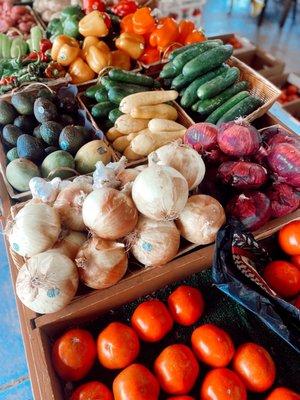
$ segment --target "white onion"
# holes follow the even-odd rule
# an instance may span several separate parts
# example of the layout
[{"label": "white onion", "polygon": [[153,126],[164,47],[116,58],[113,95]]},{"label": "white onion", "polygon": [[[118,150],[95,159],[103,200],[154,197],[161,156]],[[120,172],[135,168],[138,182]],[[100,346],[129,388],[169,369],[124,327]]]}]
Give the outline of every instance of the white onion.
[{"label": "white onion", "polygon": [[57,312],[66,306],[71,301],[75,294],[78,286],[78,273],[75,264],[66,256],[52,250],[35,255],[29,259],[19,270],[16,282],[16,293],[23,304],[30,309],[40,314]]},{"label": "white onion", "polygon": [[141,172],[134,181],[132,189],[132,197],[139,211],[144,215],[155,220],[161,221],[164,220],[172,220],[177,218],[187,202],[188,196],[188,185],[186,179],[177,171],[173,168],[168,166],[152,165]]},{"label": "white onion", "polygon": [[115,240],[123,237],[130,233],[134,228],[138,219],[138,212],[130,196],[116,189],[103,187],[90,193],[86,198],[83,204],[82,212],[84,224],[98,236],[104,239]]},{"label": "white onion", "polygon": [[121,187],[123,187],[127,184],[131,182],[133,182],[140,172],[136,169],[132,168],[128,168],[121,171],[117,174],[117,178],[121,183]]},{"label": "white onion", "polygon": [[180,214],[179,218],[176,222],[177,227],[179,230],[181,235],[187,240],[195,244],[202,245],[213,243],[215,240],[217,232],[224,223],[226,219],[224,210],[221,204],[213,197],[206,195],[194,195],[189,198],[186,205]]},{"label": "white onion", "polygon": [[156,164],[163,165],[167,165],[175,169],[183,175],[186,179],[188,183],[189,190],[196,188],[200,184],[204,177],[205,173],[205,165],[200,154],[195,150],[190,147],[181,144],[177,142],[173,142],[163,146],[151,153],[148,157],[149,166]]},{"label": "white onion", "polygon": [[137,260],[141,263],[147,266],[153,266],[164,265],[175,257],[178,251],[180,243],[180,235],[173,221],[156,221],[141,215],[140,216],[137,225],[133,233],[129,236],[128,240],[131,245],[131,251]]},{"label": "white onion", "polygon": [[29,257],[42,252],[51,248],[57,240],[59,236],[61,228],[60,221],[58,214],[52,207],[44,203],[33,200],[22,208],[17,215],[11,228],[9,234],[9,243],[13,250],[18,254],[24,257]]},{"label": "white onion", "polygon": [[82,246],[78,253],[75,261],[77,265],[80,278],[87,286],[96,289],[101,289],[109,287],[117,283],[126,273],[128,262],[124,244],[93,237]]},{"label": "white onion", "polygon": [[53,206],[59,214],[62,223],[65,228],[72,230],[79,231],[83,231],[85,227],[82,216],[82,206],[84,201],[86,197],[92,190],[92,185],[85,182],[80,183],[72,183],[62,190],[60,192],[57,197]]},{"label": "white onion", "polygon": [[74,231],[68,231],[54,244],[53,250],[55,250],[65,255],[71,259],[71,260],[75,260],[75,258],[80,248],[86,240],[87,236],[85,233]]}]

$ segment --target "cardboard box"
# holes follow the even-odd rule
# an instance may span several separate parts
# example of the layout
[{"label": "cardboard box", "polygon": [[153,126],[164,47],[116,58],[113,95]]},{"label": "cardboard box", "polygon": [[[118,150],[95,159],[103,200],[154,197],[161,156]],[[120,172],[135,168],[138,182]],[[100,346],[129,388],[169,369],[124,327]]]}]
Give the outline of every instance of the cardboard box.
[{"label": "cardboard box", "polygon": [[253,54],[247,59],[247,64],[252,68],[265,77],[268,78],[272,76],[282,74],[285,66],[284,62],[276,58],[271,54],[263,50],[264,49],[257,48]]},{"label": "cardboard box", "polygon": [[284,127],[294,132],[295,134],[300,135],[300,100],[283,106],[278,102],[273,105],[268,112],[272,119]]}]

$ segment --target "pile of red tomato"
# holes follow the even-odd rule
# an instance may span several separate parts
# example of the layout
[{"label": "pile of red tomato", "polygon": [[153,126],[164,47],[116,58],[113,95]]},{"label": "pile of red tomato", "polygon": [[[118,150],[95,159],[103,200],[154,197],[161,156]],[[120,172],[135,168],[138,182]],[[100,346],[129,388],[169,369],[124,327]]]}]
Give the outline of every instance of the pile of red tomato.
[{"label": "pile of red tomato", "polygon": [[[190,286],[181,285],[167,298],[167,305],[156,299],[148,300],[138,305],[131,317],[131,326],[118,322],[112,322],[101,331],[96,342],[88,330],[72,329],[68,331],[55,342],[52,353],[54,367],[59,376],[66,381],[77,381],[87,377],[97,358],[103,368],[117,371],[111,389],[106,385],[98,381],[90,381],[78,387],[71,396],[70,400],[158,400],[160,392],[165,392],[169,400],[247,400],[247,392],[262,393],[270,389],[274,383],[276,372],[275,363],[267,350],[258,344],[249,342],[241,345],[236,349],[229,334],[215,324],[203,324],[196,328],[191,334],[191,345],[181,344],[172,344],[164,348],[156,357],[152,371],[143,365],[136,362],[143,342],[150,344],[160,341],[172,330],[175,323],[185,326],[193,325],[202,316],[204,309],[204,300],[200,291]],[[300,395],[284,387],[277,387],[267,396],[267,400],[300,400]],[[195,397],[188,395],[195,387],[202,365],[209,369],[197,390],[199,394]]]},{"label": "pile of red tomato", "polygon": [[279,102],[283,104],[291,102],[300,98],[300,92],[299,88],[294,85],[290,84],[288,84],[283,87],[282,89],[281,94],[278,100],[279,100]]}]

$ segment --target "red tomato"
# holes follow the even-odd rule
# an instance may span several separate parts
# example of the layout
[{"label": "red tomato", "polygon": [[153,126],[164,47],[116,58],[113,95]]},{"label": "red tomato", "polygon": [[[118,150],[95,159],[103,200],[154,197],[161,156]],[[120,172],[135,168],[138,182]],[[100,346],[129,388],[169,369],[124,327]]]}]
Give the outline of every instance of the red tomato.
[{"label": "red tomato", "polygon": [[215,325],[211,324],[206,324],[199,327],[193,331],[191,339],[194,352],[198,356],[199,360],[213,367],[223,367],[227,366],[230,362],[234,354],[234,345],[229,335],[222,329]]},{"label": "red tomato", "polygon": [[181,285],[169,296],[168,301],[168,306],[174,320],[179,324],[186,326],[193,325],[197,321],[198,321],[202,314],[204,309],[204,301],[201,292],[197,289],[191,286]]},{"label": "red tomato", "polygon": [[166,400],[196,400],[193,397],[189,396],[177,396],[173,397],[170,397]]},{"label": "red tomato", "polygon": [[287,388],[283,387],[278,387],[272,391],[266,399],[267,400],[300,400],[300,394],[298,394],[295,392],[294,392]]},{"label": "red tomato", "polygon": [[300,255],[296,255],[290,258],[292,259],[290,260],[292,264],[293,264],[299,268],[300,268]]},{"label": "red tomato", "polygon": [[267,350],[261,346],[254,343],[243,343],[237,350],[234,356],[233,363],[234,370],[238,373],[248,390],[259,393],[268,390],[273,385],[276,374],[276,370],[274,362]]},{"label": "red tomato", "polygon": [[154,342],[159,341],[172,329],[173,325],[173,321],[169,312],[165,305],[161,301],[157,300],[150,300],[142,303],[136,308],[132,316],[131,321],[133,327],[141,338],[145,341],[150,342]]},{"label": "red tomato", "polygon": [[154,376],[147,368],[142,365],[138,364],[133,364],[121,371],[114,380],[113,385],[113,392],[115,400],[158,400],[160,388],[156,378]]},{"label": "red tomato", "polygon": [[111,391],[103,384],[99,382],[95,381],[93,381],[84,384],[78,387],[73,393],[70,399],[71,400],[113,400],[113,396]]},{"label": "red tomato", "polygon": [[286,261],[273,261],[268,264],[264,270],[263,275],[264,278],[270,287],[280,296],[284,298],[287,297],[287,298],[295,296],[300,292],[300,269],[294,265]]},{"label": "red tomato", "polygon": [[283,251],[288,254],[292,256],[296,255],[300,255],[300,220],[291,222],[283,227],[279,232],[279,238],[278,236],[279,243]]},{"label": "red tomato", "polygon": [[200,392],[200,396],[201,400],[247,400],[247,396],[246,389],[243,383],[237,374],[230,370],[226,368],[216,368],[207,373],[203,381],[202,386]]},{"label": "red tomato", "polygon": [[300,311],[300,295],[293,301],[293,305],[299,309]]},{"label": "red tomato", "polygon": [[99,362],[106,368],[111,369],[118,369],[125,368],[133,362],[139,354],[140,346],[138,337],[135,331],[130,327],[124,324],[117,322],[113,322],[106,327],[98,336],[97,345]]},{"label": "red tomato", "polygon": [[71,329],[58,339],[55,341],[52,351],[52,358],[54,367],[59,376],[63,379],[69,381],[76,381],[82,379],[88,374],[94,363],[96,356],[96,344],[92,336],[88,331],[81,329]]},{"label": "red tomato", "polygon": [[180,344],[175,344],[167,347],[162,351],[156,359],[154,365],[154,369],[159,382],[164,391],[169,394],[188,394],[193,387],[199,374],[199,365],[192,351],[186,345]]}]

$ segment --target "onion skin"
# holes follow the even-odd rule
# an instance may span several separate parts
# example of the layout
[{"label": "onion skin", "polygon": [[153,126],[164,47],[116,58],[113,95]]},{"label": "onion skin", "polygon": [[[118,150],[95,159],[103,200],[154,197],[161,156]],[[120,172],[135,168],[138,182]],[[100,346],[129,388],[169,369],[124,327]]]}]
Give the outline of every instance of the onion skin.
[{"label": "onion skin", "polygon": [[269,198],[271,202],[271,216],[274,218],[282,217],[298,209],[300,204],[300,196],[295,192],[294,188],[284,183],[275,183],[272,187],[268,189],[267,193],[266,193]]},{"label": "onion skin", "polygon": [[199,123],[195,124],[188,128],[184,136],[184,143],[196,150],[199,154],[203,154],[207,151],[211,150],[217,146],[217,139],[218,129],[214,124],[208,123],[202,122],[204,123]]},{"label": "onion skin", "polygon": [[292,135],[287,131],[276,125],[276,126],[269,127],[260,132],[262,139],[263,143],[269,146],[270,146],[277,143],[290,143],[294,144],[300,141],[300,140],[297,136],[293,135]]},{"label": "onion skin", "polygon": [[224,162],[232,160],[232,157],[229,156],[223,153],[219,148],[215,148],[210,151],[206,152],[205,156],[204,154],[205,160],[206,162],[212,165],[219,165]]},{"label": "onion skin", "polygon": [[269,199],[266,195],[261,192],[257,191],[247,192],[235,196],[227,203],[226,210],[228,214],[240,220],[244,224],[246,228],[252,231],[256,230],[263,226],[271,217],[271,203]]},{"label": "onion skin", "polygon": [[241,161],[235,162],[226,162],[221,165],[218,170],[218,177],[222,182],[224,184],[229,185],[235,188],[240,189],[256,189],[265,184],[268,178],[267,170],[263,167],[259,165],[254,163]]},{"label": "onion skin", "polygon": [[260,147],[261,139],[260,135],[257,129],[250,125],[245,125],[234,122],[228,122],[220,125],[218,134],[217,139],[219,146],[223,153],[233,156],[239,157],[252,155],[256,153]]}]

